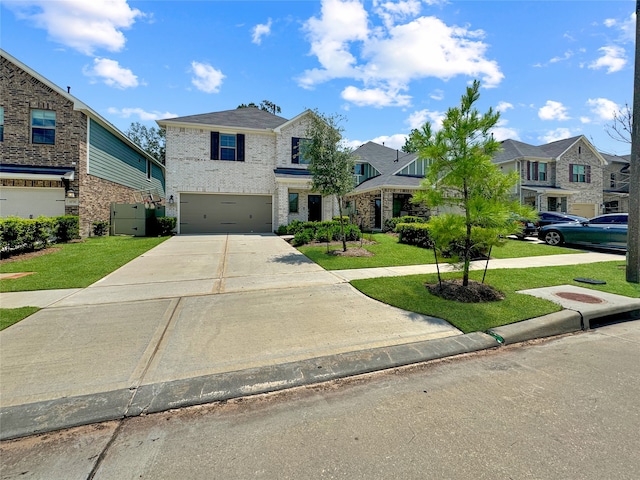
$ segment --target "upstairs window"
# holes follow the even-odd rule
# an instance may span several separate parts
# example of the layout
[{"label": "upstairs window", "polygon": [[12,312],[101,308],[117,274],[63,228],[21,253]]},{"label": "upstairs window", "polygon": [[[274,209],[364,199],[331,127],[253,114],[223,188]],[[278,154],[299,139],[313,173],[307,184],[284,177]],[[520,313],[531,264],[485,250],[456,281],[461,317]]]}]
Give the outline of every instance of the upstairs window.
[{"label": "upstairs window", "polygon": [[542,181],[547,181],[547,164],[540,162],[533,162],[527,161],[527,180]]},{"label": "upstairs window", "polygon": [[152,163],[150,160],[146,160],[146,179],[150,181],[152,177]]},{"label": "upstairs window", "polygon": [[31,140],[33,144],[48,144],[52,145],[55,144],[56,116],[56,112],[48,110],[31,110]]},{"label": "upstairs window", "polygon": [[310,164],[310,159],[304,154],[305,146],[309,144],[311,140],[303,138],[292,137],[292,139],[291,164]]},{"label": "upstairs window", "polygon": [[610,186],[611,188],[615,188],[616,186],[616,175],[615,173],[611,173],[610,176]]},{"label": "upstairs window", "polygon": [[569,166],[569,176],[570,182],[579,183],[591,183],[591,167],[587,165],[571,164]]},{"label": "upstairs window", "polygon": [[213,160],[238,161],[245,161],[245,136],[242,134],[229,134],[217,132],[211,132],[211,153],[210,158]]},{"label": "upstairs window", "polygon": [[2,107],[0,107],[0,141],[3,141],[4,139],[4,108]]}]

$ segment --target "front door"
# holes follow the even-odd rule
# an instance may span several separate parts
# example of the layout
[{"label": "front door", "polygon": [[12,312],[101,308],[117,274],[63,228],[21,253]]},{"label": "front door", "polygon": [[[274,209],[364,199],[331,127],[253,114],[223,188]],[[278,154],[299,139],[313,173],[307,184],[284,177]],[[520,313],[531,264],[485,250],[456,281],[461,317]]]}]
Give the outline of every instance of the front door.
[{"label": "front door", "polygon": [[308,221],[322,221],[322,199],[321,195],[308,195]]}]

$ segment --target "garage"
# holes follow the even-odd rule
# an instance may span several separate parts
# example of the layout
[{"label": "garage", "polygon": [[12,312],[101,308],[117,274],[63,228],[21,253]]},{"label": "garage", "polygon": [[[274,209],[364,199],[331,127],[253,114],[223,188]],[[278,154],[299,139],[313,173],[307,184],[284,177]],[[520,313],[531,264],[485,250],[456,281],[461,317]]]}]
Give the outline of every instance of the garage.
[{"label": "garage", "polygon": [[181,234],[236,233],[265,233],[272,232],[272,197],[268,195],[199,194],[189,193],[182,193],[180,197],[180,209],[179,218]]},{"label": "garage", "polygon": [[14,216],[24,218],[36,218],[40,216],[53,217],[65,215],[65,192],[64,188],[17,187],[2,187],[2,193],[0,196],[0,209],[2,212],[2,217]]}]

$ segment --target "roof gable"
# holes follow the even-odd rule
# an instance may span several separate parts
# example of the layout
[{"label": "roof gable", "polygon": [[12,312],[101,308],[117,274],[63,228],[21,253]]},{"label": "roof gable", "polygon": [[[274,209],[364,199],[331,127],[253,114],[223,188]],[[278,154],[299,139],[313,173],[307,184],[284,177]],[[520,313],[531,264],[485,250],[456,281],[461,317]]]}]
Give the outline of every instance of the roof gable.
[{"label": "roof gable", "polygon": [[370,141],[362,145],[352,152],[353,156],[358,157],[357,161],[370,164],[383,175],[394,174],[416,159],[417,157],[415,153],[407,153],[394,149]]}]

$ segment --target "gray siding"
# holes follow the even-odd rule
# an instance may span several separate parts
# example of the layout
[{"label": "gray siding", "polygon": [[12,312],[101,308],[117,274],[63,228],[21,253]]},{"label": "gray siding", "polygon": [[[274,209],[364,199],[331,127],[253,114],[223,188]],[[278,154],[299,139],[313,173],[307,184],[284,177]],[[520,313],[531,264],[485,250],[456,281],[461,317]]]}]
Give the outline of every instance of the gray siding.
[{"label": "gray siding", "polygon": [[162,169],[158,166],[152,163],[151,181],[147,180],[146,170],[147,162],[145,157],[141,155],[95,121],[90,119],[88,174],[138,190],[156,189],[163,196],[165,184]]}]

